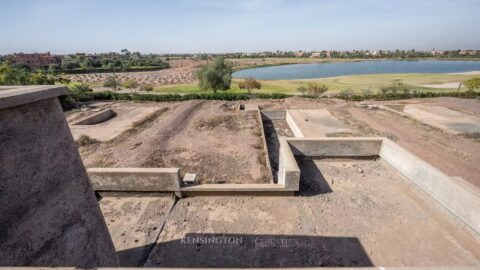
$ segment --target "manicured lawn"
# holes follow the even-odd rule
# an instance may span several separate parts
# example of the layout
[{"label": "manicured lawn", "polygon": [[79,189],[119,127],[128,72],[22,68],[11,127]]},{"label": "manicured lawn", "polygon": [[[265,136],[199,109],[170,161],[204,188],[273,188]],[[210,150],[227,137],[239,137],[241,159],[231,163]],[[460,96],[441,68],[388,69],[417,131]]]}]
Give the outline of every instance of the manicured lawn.
[{"label": "manicured lawn", "polygon": [[[401,80],[406,84],[414,86],[417,91],[429,91],[433,92],[446,91],[456,91],[456,88],[448,89],[426,88],[420,85],[433,84],[439,84],[462,81],[474,77],[474,75],[444,74],[372,74],[370,75],[358,75],[302,80],[261,80],[262,85],[262,89],[253,91],[256,93],[280,93],[293,94],[297,93],[297,88],[301,86],[310,83],[326,84],[329,88],[329,92],[339,92],[345,89],[351,89],[355,92],[360,93],[364,89],[369,89],[375,94],[381,86],[388,85],[395,80]],[[154,91],[161,93],[194,93],[200,91],[196,84],[186,84],[182,85],[177,85],[156,87]],[[241,79],[234,79],[231,89],[227,91],[238,93],[247,91],[238,88],[238,83]]]}]

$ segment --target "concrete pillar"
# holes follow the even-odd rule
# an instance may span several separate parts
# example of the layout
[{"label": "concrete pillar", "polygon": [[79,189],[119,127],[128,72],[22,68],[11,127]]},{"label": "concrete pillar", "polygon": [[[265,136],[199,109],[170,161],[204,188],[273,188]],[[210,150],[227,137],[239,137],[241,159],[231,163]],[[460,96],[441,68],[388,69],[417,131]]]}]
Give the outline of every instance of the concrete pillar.
[{"label": "concrete pillar", "polygon": [[67,93],[67,88],[54,86],[42,87],[0,87],[0,266],[73,266],[77,267],[118,266],[118,262],[113,244],[89,181],[87,174],[75,145],[57,96]]}]

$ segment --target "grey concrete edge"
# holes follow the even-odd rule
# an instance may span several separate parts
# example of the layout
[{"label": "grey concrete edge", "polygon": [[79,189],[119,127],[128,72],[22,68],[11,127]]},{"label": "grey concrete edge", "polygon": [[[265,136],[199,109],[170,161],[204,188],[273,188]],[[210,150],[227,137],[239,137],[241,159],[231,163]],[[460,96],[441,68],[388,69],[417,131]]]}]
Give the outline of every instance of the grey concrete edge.
[{"label": "grey concrete edge", "polygon": [[404,176],[441,205],[445,209],[458,219],[480,237],[480,190],[455,179],[445,174],[431,165],[385,137],[380,152],[380,157],[387,162]]},{"label": "grey concrete edge", "polygon": [[25,86],[20,88],[16,87],[0,91],[0,110],[4,109],[18,106],[42,100],[46,99],[55,98],[62,95],[66,95],[68,92],[68,88],[64,86],[59,86],[49,85],[47,86]]}]

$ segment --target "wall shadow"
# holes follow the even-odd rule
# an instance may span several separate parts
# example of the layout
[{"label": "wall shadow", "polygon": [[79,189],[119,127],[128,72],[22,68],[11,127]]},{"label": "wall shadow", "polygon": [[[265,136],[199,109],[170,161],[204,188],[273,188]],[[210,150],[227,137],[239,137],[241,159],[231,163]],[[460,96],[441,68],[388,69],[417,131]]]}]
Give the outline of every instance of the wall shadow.
[{"label": "wall shadow", "polygon": [[280,145],[279,138],[272,120],[266,119],[262,119],[264,129],[264,133],[266,140],[268,153],[268,157],[270,162],[273,179],[274,183],[278,183],[278,177],[279,155],[279,151]]},{"label": "wall shadow", "polygon": [[300,189],[297,195],[304,196],[313,196],[332,192],[330,186],[318,167],[312,159],[305,157],[296,157],[297,163],[300,169]]},{"label": "wall shadow", "polygon": [[[187,234],[184,238],[157,244],[153,249],[144,267],[181,267],[240,268],[282,268],[327,266],[332,267],[372,267],[372,263],[358,239],[353,237],[328,237],[306,236],[280,235],[222,234]],[[127,256],[131,253],[137,253],[137,249],[142,249],[142,247],[117,252],[119,257]]]}]

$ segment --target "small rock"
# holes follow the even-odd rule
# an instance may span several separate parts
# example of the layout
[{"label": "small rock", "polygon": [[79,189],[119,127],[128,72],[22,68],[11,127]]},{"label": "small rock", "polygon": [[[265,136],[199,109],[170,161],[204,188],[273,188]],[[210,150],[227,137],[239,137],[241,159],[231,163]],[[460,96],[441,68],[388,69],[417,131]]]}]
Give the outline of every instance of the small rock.
[{"label": "small rock", "polygon": [[357,170],[361,173],[363,173],[364,172],[362,168],[360,168]]}]

